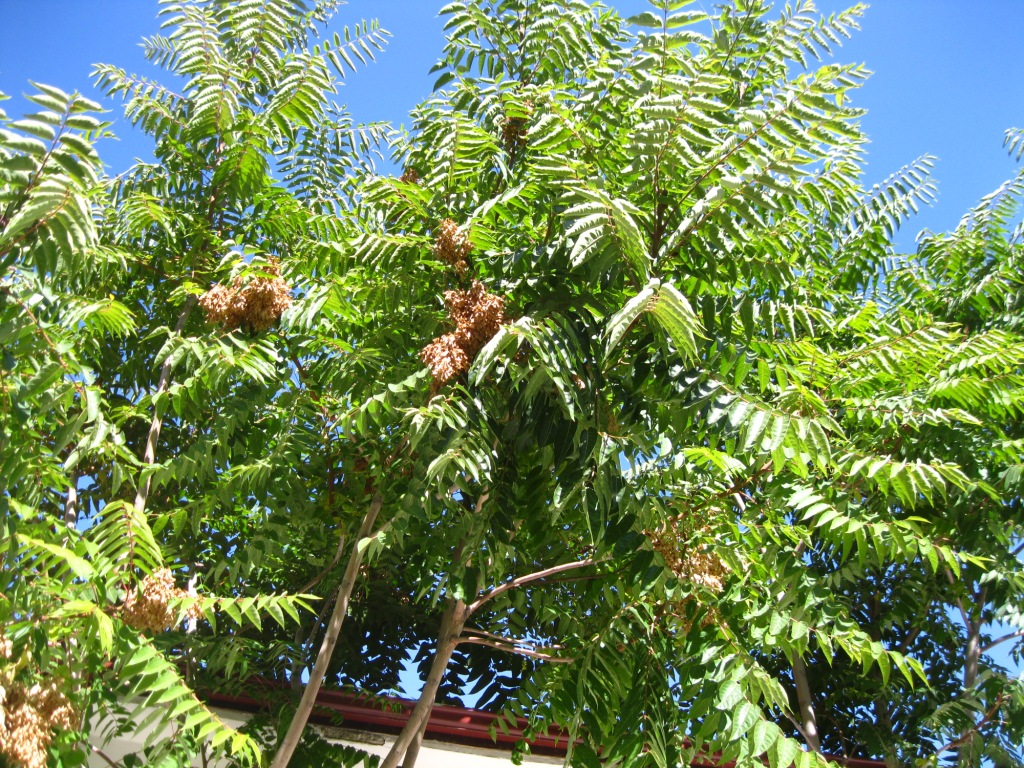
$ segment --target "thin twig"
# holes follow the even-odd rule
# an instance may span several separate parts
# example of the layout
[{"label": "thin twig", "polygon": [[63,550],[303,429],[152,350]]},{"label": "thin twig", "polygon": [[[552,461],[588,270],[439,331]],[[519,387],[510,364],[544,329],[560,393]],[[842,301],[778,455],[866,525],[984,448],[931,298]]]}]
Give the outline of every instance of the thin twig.
[{"label": "thin twig", "polygon": [[[490,638],[496,641],[520,646],[537,647],[534,643],[492,633],[475,628],[465,628],[464,632],[471,632],[486,637]],[[560,649],[564,646],[556,645],[550,645],[544,647]]]},{"label": "thin twig", "polygon": [[336,553],[330,564],[308,583],[301,588],[298,592],[300,595],[306,593],[326,577],[329,572],[337,565],[343,555],[346,538],[344,531],[340,538]]},{"label": "thin twig", "polygon": [[120,764],[114,761],[101,750],[97,747],[91,744],[91,749],[94,754],[98,756],[102,759],[109,765],[113,768],[119,768]]},{"label": "thin twig", "polygon": [[576,659],[572,657],[558,657],[547,654],[516,645],[504,644],[482,637],[463,637],[458,640],[458,644],[477,644],[493,648],[502,651],[534,658],[553,663],[573,663]]}]

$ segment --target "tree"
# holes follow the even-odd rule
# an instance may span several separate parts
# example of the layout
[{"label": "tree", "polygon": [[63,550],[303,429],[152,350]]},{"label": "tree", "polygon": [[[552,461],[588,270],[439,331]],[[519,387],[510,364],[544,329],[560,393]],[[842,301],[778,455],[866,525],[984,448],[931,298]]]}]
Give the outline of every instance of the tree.
[{"label": "tree", "polygon": [[[445,7],[449,36],[435,93],[415,111],[409,135],[355,127],[328,101],[338,75],[383,42],[374,25],[316,45],[310,35],[335,4],[193,2],[164,4],[170,35],[147,40],[148,56],[185,83],[175,90],[100,66],[100,82],[154,138],[157,158],[98,188],[14,133],[3,133],[7,214],[0,239],[15,266],[2,321],[40,348],[56,336],[32,309],[38,293],[63,323],[51,378],[20,349],[11,359],[7,403],[36,402],[0,455],[33,457],[7,491],[9,563],[40,575],[1,606],[13,660],[52,642],[69,657],[82,627],[96,627],[65,691],[114,717],[133,693],[150,687],[157,717],[188,735],[159,749],[185,759],[207,741],[253,760],[256,744],[215,722],[191,693],[263,675],[304,687],[304,705],[261,736],[280,766],[298,749],[315,690],[324,680],[387,692],[408,649],[418,648],[427,686],[385,766],[413,765],[432,702],[474,686],[495,711],[569,729],[572,764],[673,765],[706,758],[783,768],[826,764],[821,751],[884,757],[899,764],[954,752],[967,765],[981,756],[1018,765],[1020,683],[981,664],[989,620],[1019,621],[1020,339],[1014,189],[987,202],[950,237],[925,240],[917,261],[896,260],[891,235],[932,192],[926,156],[872,191],[860,186],[862,137],[849,98],[866,71],[820,60],[856,27],[861,7],[824,20],[805,2],[776,17],[761,0],[738,0],[708,16],[677,0],[657,0],[628,26],[612,11],[577,0],[454,2]],[[387,143],[402,176],[380,175],[369,156]],[[33,203],[41,168],[50,167],[60,193]],[[36,680],[21,661],[12,676],[28,691]],[[963,609],[962,636],[944,607]],[[110,689],[104,659],[125,684]]]},{"label": "tree", "polygon": [[[105,127],[87,114],[99,106],[44,86],[34,99],[45,111],[11,123],[2,135],[5,380],[4,395],[5,524],[4,671],[9,710],[27,722],[9,718],[4,753],[14,762],[40,765],[52,733],[45,719],[59,703],[65,752],[81,751],[80,728],[97,732],[174,725],[146,759],[187,761],[207,746],[253,761],[259,750],[253,739],[225,728],[193,693],[197,673],[247,672],[250,654],[269,666],[283,663],[264,616],[285,628],[310,606],[309,598],[245,583],[261,553],[275,578],[287,581],[291,542],[315,535],[348,510],[325,473],[311,489],[295,471],[303,454],[323,459],[310,473],[334,460],[319,393],[293,378],[303,356],[333,353],[307,318],[330,301],[334,284],[289,287],[288,259],[317,272],[332,256],[318,235],[341,230],[339,184],[383,134],[376,126],[357,131],[329,98],[342,71],[383,45],[385,35],[372,23],[315,45],[313,35],[338,4],[297,2],[163,4],[171,34],[146,40],[146,56],[181,79],[178,91],[102,65],[96,75],[110,94],[125,96],[128,118],[155,139],[155,160],[100,184],[92,141]],[[268,552],[277,519],[250,536],[256,520],[286,499],[296,537]],[[289,350],[274,329],[288,304],[303,332]],[[186,615],[212,629],[234,624],[215,644],[205,632],[170,632]],[[64,698],[40,699],[39,686]]]}]

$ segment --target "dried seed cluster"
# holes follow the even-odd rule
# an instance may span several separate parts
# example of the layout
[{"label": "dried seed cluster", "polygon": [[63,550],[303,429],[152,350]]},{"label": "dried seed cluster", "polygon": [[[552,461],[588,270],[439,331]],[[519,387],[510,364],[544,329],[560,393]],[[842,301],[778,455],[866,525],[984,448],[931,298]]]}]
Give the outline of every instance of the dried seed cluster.
[{"label": "dried seed cluster", "polygon": [[12,764],[24,768],[45,768],[48,756],[47,751],[53,736],[52,729],[75,730],[80,727],[79,715],[55,680],[49,679],[29,687],[0,678],[0,755]]},{"label": "dried seed cluster", "polygon": [[[521,116],[512,117],[506,116],[501,119],[502,137],[502,143],[505,150],[511,154],[515,154],[525,147],[527,143],[527,131],[528,118]],[[528,100],[523,105],[529,114],[533,113],[534,102]]]},{"label": "dried seed cluster", "polygon": [[280,269],[277,260],[271,260],[265,268],[271,277],[257,277],[244,284],[240,276],[235,278],[230,286],[217,284],[201,296],[199,301],[208,322],[232,330],[243,327],[254,332],[260,332],[273,326],[292,302],[289,286],[280,276]]},{"label": "dried seed cluster", "polygon": [[[703,545],[693,542],[700,535],[708,535],[712,528],[708,525],[694,526],[681,515],[669,519],[654,531],[645,531],[656,551],[661,554],[670,570],[682,581],[699,586],[716,594],[723,590],[728,568],[718,555]],[[666,606],[666,610],[681,626],[684,632],[689,633],[696,622],[702,627],[721,622],[721,616],[716,606],[708,604],[697,594],[691,594],[680,600],[670,601]]]},{"label": "dried seed cluster", "polygon": [[707,534],[710,530],[710,526],[699,526],[691,534],[679,516],[670,519],[656,531],[647,533],[656,551],[661,554],[668,566],[679,579],[694,584],[699,585],[717,594],[722,591],[728,570],[719,556],[703,546],[692,546],[689,541],[697,534]]},{"label": "dried seed cluster", "polygon": [[404,169],[398,180],[404,183],[418,184],[421,178],[419,172],[414,167],[410,166]]},{"label": "dried seed cluster", "polygon": [[446,291],[444,296],[449,319],[455,326],[455,330],[434,340],[421,351],[420,356],[433,375],[433,387],[435,391],[456,377],[467,371],[479,350],[494,336],[505,321],[505,298],[487,292],[485,287],[480,281],[474,281],[470,289]]},{"label": "dried seed cluster", "polygon": [[451,219],[444,219],[439,224],[433,249],[435,256],[441,261],[454,268],[459,275],[464,274],[468,268],[468,263],[467,259],[472,247],[467,237],[460,231],[457,223]]},{"label": "dried seed cluster", "polygon": [[527,122],[526,118],[516,117],[505,117],[502,122],[502,143],[505,150],[511,154],[519,151],[526,146],[526,142],[527,130],[526,126]]},{"label": "dried seed cluster", "polygon": [[[121,609],[121,618],[127,624],[137,630],[142,631],[163,632],[176,624],[177,612],[170,601],[195,596],[187,591],[175,587],[173,575],[169,569],[164,568],[155,571],[144,579],[138,593],[130,593]],[[201,607],[198,601],[190,605],[186,614],[188,619],[197,619],[201,613]]]}]

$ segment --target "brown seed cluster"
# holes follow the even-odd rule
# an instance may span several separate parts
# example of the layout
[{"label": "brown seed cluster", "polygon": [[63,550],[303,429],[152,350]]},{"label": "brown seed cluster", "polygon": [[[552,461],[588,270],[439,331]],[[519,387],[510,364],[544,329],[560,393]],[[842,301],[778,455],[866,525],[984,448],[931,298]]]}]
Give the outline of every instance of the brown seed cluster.
[{"label": "brown seed cluster", "polygon": [[[670,518],[655,531],[644,531],[651,540],[653,547],[664,559],[668,567],[680,580],[703,588],[715,594],[722,592],[729,571],[720,557],[704,545],[694,542],[698,536],[709,534],[712,528],[708,525],[694,526],[681,516]],[[720,622],[721,618],[716,606],[707,604],[697,595],[689,595],[678,601],[672,601],[668,607],[669,611],[688,634],[696,620],[701,627]]]},{"label": "brown seed cluster", "polygon": [[234,330],[241,327],[258,333],[273,326],[292,302],[289,286],[280,276],[280,269],[277,260],[271,260],[264,269],[272,277],[257,277],[244,284],[240,276],[235,278],[230,286],[216,284],[199,298],[199,303],[209,323],[219,325],[228,330]]},{"label": "brown seed cluster", "polygon": [[80,727],[79,715],[55,680],[49,679],[26,688],[22,683],[0,680],[0,755],[13,765],[23,768],[45,768],[48,756],[47,751],[52,738],[54,729],[75,730]]},{"label": "brown seed cluster", "polygon": [[480,281],[474,281],[470,289],[446,291],[444,296],[449,319],[455,326],[455,330],[434,340],[421,351],[420,357],[430,369],[433,376],[433,388],[435,392],[447,383],[468,370],[477,353],[494,336],[505,321],[505,298],[487,292],[485,287]]},{"label": "brown seed cluster", "polygon": [[697,535],[710,533],[710,526],[700,526],[691,532],[681,517],[672,517],[656,530],[647,532],[655,550],[663,557],[667,565],[680,580],[701,586],[715,594],[722,591],[728,570],[719,556],[702,545],[695,546],[690,543]]},{"label": "brown seed cluster", "polygon": [[[515,154],[523,149],[527,145],[528,118],[523,116],[506,116],[501,119],[502,137],[502,145],[509,154]],[[528,100],[523,104],[528,114],[533,114],[534,103]]]},{"label": "brown seed cluster", "polygon": [[505,117],[502,122],[502,143],[505,150],[511,154],[518,152],[526,146],[526,142],[527,130],[526,126],[527,122],[526,118],[516,117]]},{"label": "brown seed cluster", "polygon": [[421,178],[419,172],[414,167],[410,166],[404,169],[398,180],[404,183],[418,184]]},{"label": "brown seed cluster", "polygon": [[[175,600],[195,596],[187,591],[175,587],[173,575],[169,569],[162,568],[147,576],[143,581],[138,592],[130,593],[121,609],[121,618],[126,624],[139,631],[162,632],[176,625],[177,611],[171,603]],[[188,607],[187,618],[196,620],[201,614],[201,607],[198,601]]]},{"label": "brown seed cluster", "polygon": [[468,268],[467,258],[472,248],[471,244],[466,236],[460,231],[457,223],[451,219],[444,219],[439,224],[433,249],[434,255],[441,261],[454,268],[459,275],[464,274]]}]

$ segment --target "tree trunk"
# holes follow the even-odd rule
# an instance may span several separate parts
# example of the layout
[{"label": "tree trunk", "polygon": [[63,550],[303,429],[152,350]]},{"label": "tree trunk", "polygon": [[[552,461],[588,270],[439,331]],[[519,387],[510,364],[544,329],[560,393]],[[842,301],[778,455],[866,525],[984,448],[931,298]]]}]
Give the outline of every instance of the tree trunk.
[{"label": "tree trunk", "polygon": [[[970,619],[966,621],[967,641],[966,645],[963,678],[963,687],[965,691],[970,691],[974,686],[978,678],[981,649],[980,635],[981,631],[981,620]],[[957,750],[958,754],[958,765],[963,766],[972,766],[976,763],[971,758],[973,740],[978,736],[969,728],[961,733],[961,743]]]},{"label": "tree trunk", "polygon": [[820,752],[820,739],[817,731],[815,714],[813,702],[808,682],[805,664],[799,655],[794,654],[793,671],[796,687],[803,733],[808,748],[815,752]]},{"label": "tree trunk", "polygon": [[64,509],[64,521],[66,526],[73,529],[77,526],[79,515],[77,487],[78,477],[73,474],[68,488],[67,497]]},{"label": "tree trunk", "polygon": [[967,627],[968,634],[965,655],[965,661],[963,677],[963,685],[965,689],[973,688],[977,680],[981,653],[980,633],[981,629],[981,623],[973,620],[968,622]]},{"label": "tree trunk", "polygon": [[352,591],[357,578],[363,555],[360,542],[370,534],[383,503],[382,493],[377,492],[373,498],[356,537],[330,620],[313,669],[296,712],[285,736],[271,763],[271,768],[286,768],[300,740],[326,673],[343,624]]},{"label": "tree trunk", "polygon": [[462,600],[449,600],[441,622],[438,639],[438,646],[424,687],[409,719],[380,768],[398,768],[400,761],[403,768],[413,768],[423,739],[426,726],[433,708],[437,692],[452,654],[457,646],[470,611]]},{"label": "tree trunk", "polygon": [[[170,357],[167,358],[162,367],[154,400],[153,414],[143,459],[143,466],[147,467],[155,463],[156,448],[162,425],[162,419],[157,408],[156,399],[167,390],[173,365]],[[139,484],[133,508],[140,513],[145,511],[152,480],[151,473]],[[197,302],[196,296],[190,294],[186,299],[174,329],[174,334],[180,334],[184,328],[190,312]]]}]

